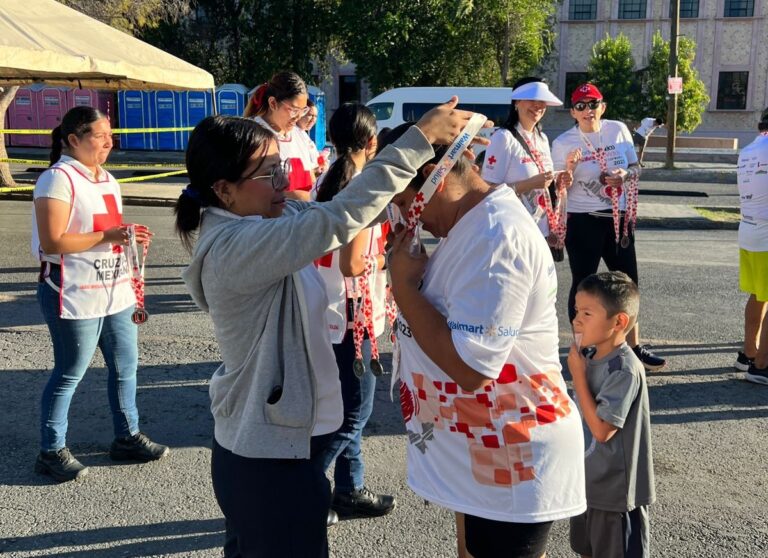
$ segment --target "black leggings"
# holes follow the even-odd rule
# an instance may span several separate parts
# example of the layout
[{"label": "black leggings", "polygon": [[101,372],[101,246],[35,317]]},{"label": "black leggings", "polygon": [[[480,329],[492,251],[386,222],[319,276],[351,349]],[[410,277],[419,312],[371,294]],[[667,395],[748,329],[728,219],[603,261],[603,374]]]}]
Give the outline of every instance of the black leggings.
[{"label": "black leggings", "polygon": [[[623,271],[638,285],[638,275],[634,233],[630,233],[630,244],[626,249],[616,245],[612,215],[609,210],[600,217],[587,213],[568,213],[565,245],[567,250],[572,279],[568,302],[568,310],[570,322],[575,318],[575,295],[579,283],[588,276],[597,272],[601,258],[610,271]],[[620,225],[620,237],[623,232],[623,215]]]}]

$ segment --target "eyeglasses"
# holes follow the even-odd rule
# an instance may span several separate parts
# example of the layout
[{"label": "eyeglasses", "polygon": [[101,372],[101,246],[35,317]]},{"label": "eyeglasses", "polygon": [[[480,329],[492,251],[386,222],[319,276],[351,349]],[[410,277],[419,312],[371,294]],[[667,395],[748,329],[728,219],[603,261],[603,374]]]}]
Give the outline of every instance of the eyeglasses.
[{"label": "eyeglasses", "polygon": [[288,103],[284,101],[280,103],[287,106],[289,114],[291,118],[302,117],[306,115],[309,111],[311,107],[296,108],[288,104]]},{"label": "eyeglasses", "polygon": [[270,174],[262,175],[256,175],[241,177],[239,181],[265,179],[269,178],[271,181],[271,188],[276,191],[284,189],[288,181],[288,177],[291,171],[291,166],[290,159],[286,159],[273,167]]},{"label": "eyeglasses", "polygon": [[602,100],[591,100],[593,101],[585,102],[581,101],[574,104],[573,107],[574,110],[579,112],[583,111],[587,108],[592,109],[590,110],[595,110],[602,104]]}]

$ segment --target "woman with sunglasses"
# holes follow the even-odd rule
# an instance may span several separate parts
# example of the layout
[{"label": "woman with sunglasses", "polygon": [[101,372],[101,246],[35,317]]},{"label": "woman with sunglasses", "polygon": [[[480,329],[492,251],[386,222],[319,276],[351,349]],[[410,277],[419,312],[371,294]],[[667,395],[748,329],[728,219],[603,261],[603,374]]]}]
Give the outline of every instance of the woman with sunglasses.
[{"label": "woman with sunglasses", "polygon": [[[575,295],[578,284],[586,277],[596,272],[602,258],[609,270],[624,271],[638,284],[638,273],[634,232],[625,226],[627,209],[636,209],[637,195],[626,196],[631,181],[639,178],[640,170],[631,134],[626,125],[618,121],[601,119],[607,107],[601,93],[595,85],[586,83],[576,87],[571,96],[571,116],[576,120],[576,125],[556,138],[551,149],[555,170],[567,170],[569,154],[580,149],[581,157],[573,172],[573,183],[568,193],[566,246],[572,277],[568,308],[570,322],[575,316]],[[627,336],[627,341],[647,370],[661,370],[667,362],[639,344],[639,325],[635,326]]]},{"label": "woman with sunglasses", "polygon": [[314,172],[317,162],[313,157],[308,143],[303,137],[303,131],[297,128],[297,123],[311,111],[308,105],[308,91],[305,83],[296,73],[285,71],[276,74],[267,82],[256,88],[245,109],[244,116],[253,118],[274,134],[278,142],[281,158],[290,162],[289,183],[285,197],[306,201],[310,200],[310,193],[316,177]]},{"label": "woman with sunglasses", "polygon": [[190,265],[182,275],[195,303],[210,314],[223,363],[211,378],[209,390],[215,425],[211,467],[214,492],[225,517],[227,529],[225,556],[272,558],[328,557],[326,524],[332,494],[319,457],[342,422],[342,402],[338,370],[327,333],[325,288],[313,261],[349,242],[381,214],[388,202],[416,175],[416,169],[434,154],[430,143],[451,143],[472,115],[455,109],[457,97],[450,102],[428,112],[401,140],[368,164],[358,177],[328,203],[309,203],[286,200],[287,170],[279,151],[277,137],[250,119],[218,116],[205,118],[192,132],[185,160],[191,182],[176,201],[176,228],[184,244],[191,249],[194,234],[199,233]]}]

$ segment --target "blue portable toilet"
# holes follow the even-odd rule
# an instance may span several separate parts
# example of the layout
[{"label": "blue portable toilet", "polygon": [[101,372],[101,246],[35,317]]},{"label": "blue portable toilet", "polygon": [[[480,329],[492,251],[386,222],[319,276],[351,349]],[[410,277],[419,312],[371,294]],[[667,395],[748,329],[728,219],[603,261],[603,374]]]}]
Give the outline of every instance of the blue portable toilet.
[{"label": "blue portable toilet", "polygon": [[[121,128],[133,129],[150,128],[154,127],[153,115],[154,97],[153,92],[129,90],[120,90],[118,94],[118,114],[119,124]],[[120,145],[122,149],[147,150],[153,150],[157,148],[156,141],[156,133],[129,133],[120,135]]]},{"label": "blue portable toilet", "polygon": [[242,116],[245,109],[245,105],[248,98],[248,88],[241,84],[224,84],[216,89],[216,105],[218,113],[222,115]]},{"label": "blue portable toilet", "polygon": [[[153,105],[152,107],[154,116],[153,121],[156,128],[173,128],[182,126],[181,120],[182,110],[181,108],[183,92],[162,90],[153,92]],[[155,149],[175,151],[182,150],[181,132],[156,132]]]},{"label": "blue portable toilet", "polygon": [[315,104],[318,111],[318,115],[315,126],[310,131],[310,137],[317,147],[318,151],[323,149],[326,144],[326,122],[325,99],[325,94],[320,88],[313,86],[308,86],[309,97]]},{"label": "blue portable toilet", "polygon": [[[212,95],[211,91],[184,91],[181,96],[181,115],[180,126],[185,127],[193,127],[206,117],[213,114]],[[180,132],[180,148],[185,151],[189,138],[190,132]]]}]

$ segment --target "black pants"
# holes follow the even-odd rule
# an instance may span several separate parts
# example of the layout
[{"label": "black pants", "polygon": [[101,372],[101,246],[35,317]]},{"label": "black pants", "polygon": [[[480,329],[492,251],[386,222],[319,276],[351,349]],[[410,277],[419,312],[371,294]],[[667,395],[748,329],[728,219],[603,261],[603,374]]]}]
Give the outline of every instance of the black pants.
[{"label": "black pants", "polygon": [[225,558],[327,558],[329,554],[327,538],[327,516],[331,499],[330,484],[317,457],[331,438],[333,434],[311,437],[311,459],[255,459],[239,456],[222,447],[214,439],[211,464],[213,486],[217,501],[226,519]]},{"label": "black pants", "polygon": [[[612,215],[609,210],[600,217],[586,213],[568,213],[565,245],[567,250],[572,279],[568,302],[568,310],[570,322],[575,318],[575,300],[576,290],[580,282],[588,276],[597,272],[601,259],[605,261],[607,268],[612,271],[623,271],[638,285],[638,275],[634,237],[634,233],[630,233],[630,244],[626,249],[616,245]],[[620,225],[620,239],[623,232],[623,215]]]},{"label": "black pants", "polygon": [[539,558],[545,553],[551,527],[553,522],[537,523],[512,523],[492,520],[465,514],[465,537],[467,550],[475,558]]}]

